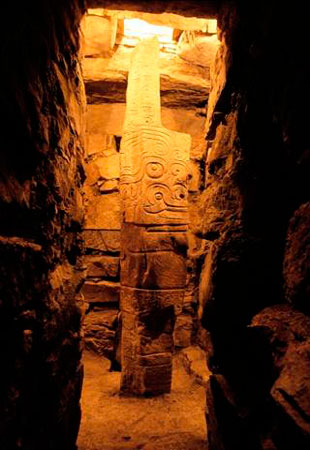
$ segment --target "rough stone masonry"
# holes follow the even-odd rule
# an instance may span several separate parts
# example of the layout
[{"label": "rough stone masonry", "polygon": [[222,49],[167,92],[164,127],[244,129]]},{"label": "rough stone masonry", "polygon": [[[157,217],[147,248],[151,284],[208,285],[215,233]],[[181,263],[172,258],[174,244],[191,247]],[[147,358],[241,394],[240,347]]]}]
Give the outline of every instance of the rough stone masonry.
[{"label": "rough stone masonry", "polygon": [[190,135],[168,130],[161,125],[160,96],[160,82],[158,65],[159,53],[159,42],[155,39],[141,41],[133,52],[132,63],[128,81],[126,114],[121,147],[121,172],[120,185],[123,213],[121,236],[121,300],[122,322],[122,368],[121,391],[128,394],[145,395],[155,395],[171,391],[171,382],[173,339],[173,330],[176,311],[182,307],[186,277],[186,233],[188,225],[188,197]]}]

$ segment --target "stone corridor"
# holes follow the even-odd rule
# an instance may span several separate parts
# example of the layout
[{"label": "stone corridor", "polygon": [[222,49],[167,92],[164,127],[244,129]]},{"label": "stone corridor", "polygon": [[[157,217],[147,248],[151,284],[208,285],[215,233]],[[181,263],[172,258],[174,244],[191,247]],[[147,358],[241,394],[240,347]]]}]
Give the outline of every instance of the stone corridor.
[{"label": "stone corridor", "polygon": [[[21,2],[6,1],[1,3],[0,51],[1,57],[0,86],[0,450],[143,450],[310,450],[310,197],[309,106],[310,102],[309,17],[303,2],[216,0],[29,0]],[[128,219],[129,228],[124,229],[123,188],[135,199],[135,188],[125,181],[122,158],[125,143],[123,125],[127,115],[126,94],[132,71],[131,57],[141,39],[148,39],[155,29],[160,44],[159,73],[162,126],[174,133],[190,135],[189,162],[191,177],[188,184],[178,180],[174,196],[183,207],[187,195],[189,219],[186,243],[155,236],[154,223]],[[134,166],[129,172],[142,187],[139,204],[127,203],[133,213],[136,206],[161,214],[175,204],[157,190],[154,203],[147,194],[147,169],[136,172]],[[172,145],[164,146],[164,170],[152,163],[148,177],[164,181],[159,189],[168,188],[167,169],[178,148],[169,156]],[[176,309],[177,298],[167,296],[178,287],[184,303]],[[148,100],[144,86],[133,99]],[[146,151],[144,138],[133,154]],[[121,368],[126,375],[126,383],[121,383]],[[137,70],[134,76],[138,81],[143,71]],[[128,320],[128,312],[138,320]]]}]

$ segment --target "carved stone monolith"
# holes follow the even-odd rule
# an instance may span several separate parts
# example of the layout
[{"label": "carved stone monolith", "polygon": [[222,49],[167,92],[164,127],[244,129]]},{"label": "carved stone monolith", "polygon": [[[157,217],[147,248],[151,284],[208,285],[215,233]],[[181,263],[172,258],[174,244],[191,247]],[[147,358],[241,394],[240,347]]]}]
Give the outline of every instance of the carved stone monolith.
[{"label": "carved stone monolith", "polygon": [[121,169],[120,186],[123,216],[121,236],[121,300],[122,322],[122,368],[121,391],[128,394],[145,395],[156,395],[170,391],[171,385],[173,341],[173,330],[176,310],[182,307],[186,277],[186,250],[187,246],[186,233],[188,225],[188,209],[187,200],[188,192],[190,136],[166,129],[161,125],[160,102],[160,81],[158,65],[159,55],[159,44],[156,38],[142,41],[135,48],[128,80],[126,114],[121,145]]}]

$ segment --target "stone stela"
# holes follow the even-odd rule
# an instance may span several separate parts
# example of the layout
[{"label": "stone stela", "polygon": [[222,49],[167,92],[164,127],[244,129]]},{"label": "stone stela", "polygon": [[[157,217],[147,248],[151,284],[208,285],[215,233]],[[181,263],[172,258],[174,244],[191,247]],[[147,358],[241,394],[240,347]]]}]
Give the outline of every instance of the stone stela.
[{"label": "stone stela", "polygon": [[126,113],[120,152],[121,165],[120,188],[123,216],[121,230],[121,300],[122,322],[122,368],[121,393],[140,395],[156,395],[169,392],[171,388],[173,340],[173,331],[176,312],[182,308],[186,278],[186,262],[188,215],[188,196],[190,135],[168,130],[161,125],[159,57],[159,44],[156,38],[141,41],[134,50],[128,79]]}]

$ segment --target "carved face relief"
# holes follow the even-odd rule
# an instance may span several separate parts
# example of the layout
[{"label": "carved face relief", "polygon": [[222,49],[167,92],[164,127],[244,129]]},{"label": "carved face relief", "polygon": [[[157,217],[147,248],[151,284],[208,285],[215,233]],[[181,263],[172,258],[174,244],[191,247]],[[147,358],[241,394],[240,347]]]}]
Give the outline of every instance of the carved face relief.
[{"label": "carved face relief", "polygon": [[189,158],[190,139],[188,135],[168,130],[160,126],[147,127],[143,126],[126,133],[122,141],[121,152],[121,193],[124,204],[125,221],[140,224],[188,224],[188,207],[187,203],[189,172],[188,162]]}]

